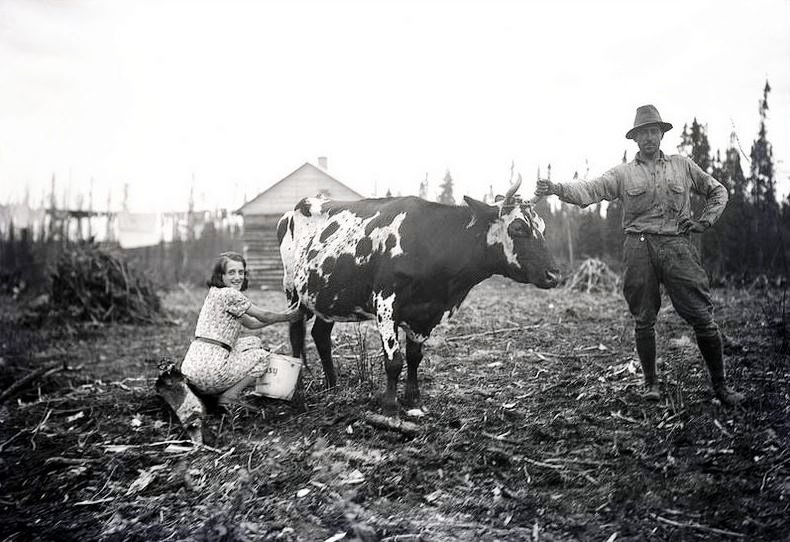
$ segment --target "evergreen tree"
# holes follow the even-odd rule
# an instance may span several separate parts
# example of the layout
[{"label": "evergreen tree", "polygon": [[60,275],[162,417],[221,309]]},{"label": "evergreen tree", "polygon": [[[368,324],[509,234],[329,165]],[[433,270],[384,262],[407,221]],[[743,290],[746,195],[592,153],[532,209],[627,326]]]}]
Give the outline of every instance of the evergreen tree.
[{"label": "evergreen tree", "polygon": [[449,168],[446,173],[442,183],[440,187],[440,192],[437,201],[444,204],[455,205],[455,200],[453,194],[453,180],[449,170]]},{"label": "evergreen tree", "polygon": [[709,173],[711,172],[711,151],[707,135],[707,127],[700,124],[694,117],[691,127],[685,124],[681,137],[681,144],[677,146],[679,153],[692,159],[700,168]]},{"label": "evergreen tree", "polygon": [[578,238],[577,245],[579,254],[583,258],[604,258],[606,250],[606,222],[601,215],[602,204],[599,202],[590,208],[582,211],[578,217],[578,228],[577,232]]},{"label": "evergreen tree", "polygon": [[[685,124],[681,137],[681,144],[677,146],[679,154],[689,158],[693,161],[704,171],[708,173],[712,173],[710,150],[710,146],[707,134],[707,127],[700,124],[695,117],[690,127]],[[692,191],[691,198],[692,212],[695,217],[699,217],[701,215],[705,205],[705,199]]]},{"label": "evergreen tree", "polygon": [[772,146],[767,140],[766,120],[769,107],[767,99],[771,89],[767,80],[763,92],[763,97],[759,104],[760,124],[758,138],[752,145],[750,156],[751,160],[751,169],[750,184],[752,196],[758,207],[766,207],[776,202],[775,195],[774,167],[773,163]]},{"label": "evergreen tree", "polygon": [[780,229],[782,244],[781,242],[782,248],[780,261],[778,262],[783,276],[786,280],[788,276],[788,267],[787,256],[790,249],[790,194],[782,201],[781,212],[781,220]]},{"label": "evergreen tree", "polygon": [[719,169],[717,178],[723,183],[728,190],[729,196],[728,204],[716,227],[721,231],[722,273],[734,275],[740,280],[744,280],[745,273],[749,271],[749,262],[754,262],[754,256],[752,252],[755,244],[752,239],[752,214],[747,196],[747,181],[742,170],[736,134],[732,131],[728,148],[725,152],[725,158]]},{"label": "evergreen tree", "polygon": [[422,199],[426,199],[427,201],[428,193],[428,174],[426,171],[425,179],[420,183],[419,188],[418,197]]},{"label": "evergreen tree", "polygon": [[772,89],[767,80],[759,106],[760,126],[757,140],[753,142],[750,155],[751,159],[751,172],[749,180],[750,192],[754,208],[755,218],[753,222],[754,239],[758,241],[757,262],[760,268],[766,272],[777,265],[781,247],[779,243],[780,235],[778,230],[779,224],[779,207],[776,199],[774,169],[772,147],[767,138],[766,122],[768,109],[768,95]]}]

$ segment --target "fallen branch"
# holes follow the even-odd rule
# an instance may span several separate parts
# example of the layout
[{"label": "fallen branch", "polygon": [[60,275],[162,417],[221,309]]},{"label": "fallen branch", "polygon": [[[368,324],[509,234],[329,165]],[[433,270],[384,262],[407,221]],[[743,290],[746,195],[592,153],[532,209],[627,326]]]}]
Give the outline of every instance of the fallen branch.
[{"label": "fallen branch", "polygon": [[499,435],[495,435],[487,432],[482,432],[482,435],[488,438],[502,442],[509,443],[507,444],[522,445],[523,441],[518,440],[510,438],[506,438],[508,433],[504,433]]},{"label": "fallen branch", "polygon": [[5,447],[18,437],[29,430],[30,429],[22,429],[10,438],[1,444],[0,445],[0,454],[4,449]]},{"label": "fallen branch", "polygon": [[66,367],[57,363],[52,363],[40,367],[14,383],[0,394],[0,403],[2,403],[16,393],[40,377],[43,378],[49,375],[64,369]]},{"label": "fallen branch", "polygon": [[539,357],[542,356],[552,358],[568,359],[581,358],[593,358],[610,357],[620,354],[617,352],[589,353],[577,352],[579,353],[563,354],[540,351],[534,351],[531,353]]},{"label": "fallen branch", "polygon": [[55,456],[46,459],[44,463],[47,466],[67,466],[82,465],[88,463],[93,463],[99,460],[96,459],[86,458],[71,458],[59,456]]},{"label": "fallen branch", "polygon": [[407,435],[412,435],[417,433],[419,426],[411,422],[401,420],[400,418],[389,417],[377,414],[366,413],[364,417],[364,421],[372,426],[397,431]]},{"label": "fallen branch", "polygon": [[671,520],[655,514],[649,514],[655,519],[660,522],[676,527],[683,528],[690,528],[732,537],[741,538],[745,538],[745,535],[738,533],[715,528],[692,522],[682,523]]},{"label": "fallen branch", "polygon": [[550,462],[567,463],[585,465],[591,465],[596,467],[611,466],[611,463],[602,461],[581,459],[557,457],[546,458],[545,462]]},{"label": "fallen branch", "polygon": [[508,332],[513,331],[517,331],[536,328],[541,326],[543,324],[537,324],[533,325],[517,326],[512,327],[473,333],[464,335],[450,337],[444,338],[445,342],[464,340],[471,338]]},{"label": "fallen branch", "polygon": [[114,500],[114,497],[101,498],[103,499],[91,500],[81,501],[73,504],[73,506],[85,506],[104,503],[109,502]]},{"label": "fallen branch", "polygon": [[534,460],[526,457],[522,458],[529,463],[538,466],[555,470],[563,470],[566,468],[560,465],[555,465],[539,461]]},{"label": "fallen branch", "polygon": [[224,451],[201,443],[197,443],[190,440],[168,440],[164,441],[137,445],[120,445],[103,443],[106,452],[115,453],[122,453],[129,449],[148,447],[152,447],[170,445],[189,444],[196,448],[202,448],[213,452],[222,454]]}]

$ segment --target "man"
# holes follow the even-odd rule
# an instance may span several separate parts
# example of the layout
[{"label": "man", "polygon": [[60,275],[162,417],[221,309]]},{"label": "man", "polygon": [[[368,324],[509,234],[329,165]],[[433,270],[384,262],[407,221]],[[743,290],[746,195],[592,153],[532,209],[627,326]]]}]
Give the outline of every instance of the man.
[{"label": "man", "polygon": [[[672,125],[663,121],[654,105],[645,105],[637,109],[634,125],[625,135],[637,143],[639,151],[632,162],[619,165],[593,180],[557,183],[546,180],[538,180],[536,195],[556,194],[562,201],[583,207],[600,201],[620,198],[623,208],[622,224],[626,235],[623,249],[625,266],[623,292],[635,322],[635,341],[645,380],[645,399],[660,400],[660,392],[656,376],[656,348],[654,327],[661,302],[660,284],[664,285],[675,309],[694,329],[698,346],[707,366],[715,395],[724,405],[736,405],[745,397],[727,386],[720,333],[714,318],[708,278],[701,265],[699,255],[689,237],[689,233],[701,233],[715,223],[726,206],[728,194],[724,186],[689,159],[678,155],[666,156],[660,149],[660,141]],[[692,215],[690,197],[692,191],[704,197],[707,204],[697,220]]]}]

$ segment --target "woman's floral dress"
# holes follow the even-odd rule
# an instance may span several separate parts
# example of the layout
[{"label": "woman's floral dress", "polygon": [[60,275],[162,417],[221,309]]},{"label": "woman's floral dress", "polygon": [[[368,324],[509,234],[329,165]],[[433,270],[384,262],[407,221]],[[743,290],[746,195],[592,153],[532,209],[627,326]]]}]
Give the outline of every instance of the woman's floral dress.
[{"label": "woman's floral dress", "polygon": [[181,371],[193,387],[205,394],[212,395],[221,393],[248,376],[262,376],[268,366],[270,352],[262,348],[262,343],[260,337],[250,336],[239,338],[242,325],[241,317],[250,307],[251,303],[244,294],[237,290],[227,287],[223,288],[211,287],[205,300],[197,321],[195,336],[214,340],[231,347],[230,352],[221,345],[197,340],[192,342],[182,363]]}]

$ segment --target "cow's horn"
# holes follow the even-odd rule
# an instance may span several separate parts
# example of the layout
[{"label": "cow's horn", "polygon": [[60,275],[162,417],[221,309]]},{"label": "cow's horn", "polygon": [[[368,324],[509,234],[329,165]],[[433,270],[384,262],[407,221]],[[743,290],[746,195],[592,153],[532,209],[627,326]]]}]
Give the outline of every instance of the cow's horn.
[{"label": "cow's horn", "polygon": [[516,192],[520,186],[522,181],[522,177],[520,172],[516,181],[508,190],[505,195],[505,202],[509,201]]}]

